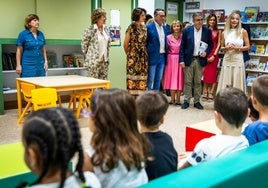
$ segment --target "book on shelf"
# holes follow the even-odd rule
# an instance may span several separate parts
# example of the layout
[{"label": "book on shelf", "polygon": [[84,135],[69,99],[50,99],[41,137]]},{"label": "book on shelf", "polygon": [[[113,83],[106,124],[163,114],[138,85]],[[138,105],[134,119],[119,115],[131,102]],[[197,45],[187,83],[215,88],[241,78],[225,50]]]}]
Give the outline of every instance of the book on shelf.
[{"label": "book on shelf", "polygon": [[251,57],[249,61],[248,61],[246,65],[246,69],[255,70],[259,69],[258,68],[258,65],[260,61],[260,57]]},{"label": "book on shelf", "polygon": [[74,67],[74,60],[72,55],[70,54],[67,54],[63,55],[63,66],[66,67]]},{"label": "book on shelf", "polygon": [[16,53],[2,53],[2,64],[3,70],[16,70]]},{"label": "book on shelf", "polygon": [[265,45],[263,44],[257,44],[256,47],[256,54],[265,54]]},{"label": "book on shelf", "polygon": [[257,16],[257,20],[255,21],[260,22],[264,22],[264,12],[259,12]]},{"label": "book on shelf", "polygon": [[258,73],[251,73],[247,75],[246,81],[246,85],[248,86],[252,86],[252,84],[257,77],[259,76]]},{"label": "book on shelf", "polygon": [[53,52],[49,52],[48,50],[47,54],[48,68],[57,68],[56,53]]},{"label": "book on shelf", "polygon": [[264,11],[263,13],[264,15],[263,22],[268,22],[268,11]]},{"label": "book on shelf", "polygon": [[264,71],[268,72],[268,62],[266,62],[266,64],[264,68]]},{"label": "book on shelf", "polygon": [[74,64],[73,62],[74,67],[84,67],[84,64],[85,62],[83,54],[79,53],[74,53],[72,54],[74,62]]},{"label": "book on shelf", "polygon": [[204,23],[206,23],[207,17],[211,14],[215,14],[217,18],[217,22],[219,23],[221,22],[225,22],[225,10],[223,9],[203,9],[202,12],[203,17],[204,21]]},{"label": "book on shelf", "polygon": [[260,71],[264,71],[264,70],[266,66],[267,62],[259,62],[257,69]]},{"label": "book on shelf", "polygon": [[265,49],[265,53],[267,56],[268,52],[268,44],[266,44]]},{"label": "book on shelf", "polygon": [[206,23],[207,18],[210,14],[214,13],[214,9],[203,9],[202,12],[203,18],[203,22]]},{"label": "book on shelf", "polygon": [[251,39],[267,39],[268,37],[268,27],[265,25],[258,25],[251,27],[250,30]]},{"label": "book on shelf", "polygon": [[220,23],[221,22],[225,22],[225,10],[223,9],[216,9],[213,11],[217,18],[217,22]]},{"label": "book on shelf", "polygon": [[258,6],[246,6],[244,11],[245,13],[244,18],[246,23],[247,22],[255,22],[257,21],[257,17],[259,12],[260,7]]},{"label": "book on shelf", "polygon": [[241,21],[242,23],[247,22],[247,19],[245,17],[245,11],[240,11],[241,17]]},{"label": "book on shelf", "polygon": [[257,48],[257,47],[255,43],[251,43],[250,46],[249,54],[250,53],[254,53],[255,55]]}]

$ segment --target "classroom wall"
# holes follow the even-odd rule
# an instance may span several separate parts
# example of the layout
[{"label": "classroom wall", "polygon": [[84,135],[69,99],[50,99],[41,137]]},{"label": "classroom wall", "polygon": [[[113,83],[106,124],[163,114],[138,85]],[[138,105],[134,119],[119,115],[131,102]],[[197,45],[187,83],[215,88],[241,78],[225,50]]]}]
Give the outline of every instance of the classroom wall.
[{"label": "classroom wall", "polygon": [[115,4],[114,1],[108,0],[102,0],[102,8],[104,8],[107,12],[107,19],[106,24],[109,28],[111,20],[110,11],[111,10],[120,10],[120,16],[121,38],[121,45],[119,46],[112,46],[110,49],[110,60],[109,73],[108,77],[111,82],[111,88],[115,87],[123,89],[126,89],[126,56],[124,52],[123,45],[125,34],[125,32],[127,28],[131,22],[131,0],[117,0]]},{"label": "classroom wall", "polygon": [[35,2],[36,0],[0,0],[0,23],[1,27],[0,32],[0,38],[15,38],[18,36],[18,32],[22,29],[24,28],[24,18],[30,13],[35,13]]},{"label": "classroom wall", "polygon": [[87,27],[92,23],[90,18],[91,14],[91,0],[36,0],[37,7],[36,11],[40,18],[40,28],[44,33],[47,39],[76,39],[80,40],[81,39],[85,29]]}]

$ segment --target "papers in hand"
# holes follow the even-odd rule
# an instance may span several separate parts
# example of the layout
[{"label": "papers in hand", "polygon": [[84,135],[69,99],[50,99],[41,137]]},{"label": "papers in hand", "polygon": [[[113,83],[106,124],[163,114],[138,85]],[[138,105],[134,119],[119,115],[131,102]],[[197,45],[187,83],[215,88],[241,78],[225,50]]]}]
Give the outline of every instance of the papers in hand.
[{"label": "papers in hand", "polygon": [[198,55],[199,55],[207,49],[208,45],[208,44],[202,41],[199,42]]}]

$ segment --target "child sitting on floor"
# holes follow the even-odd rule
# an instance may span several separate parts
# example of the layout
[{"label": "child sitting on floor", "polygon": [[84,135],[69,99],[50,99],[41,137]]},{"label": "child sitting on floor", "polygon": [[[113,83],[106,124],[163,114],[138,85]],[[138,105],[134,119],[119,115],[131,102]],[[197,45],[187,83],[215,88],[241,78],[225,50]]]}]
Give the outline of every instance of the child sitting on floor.
[{"label": "child sitting on floor", "polygon": [[268,139],[268,75],[264,75],[259,77],[253,82],[252,87],[252,95],[251,97],[253,106],[259,113],[259,118],[257,121],[253,122],[246,127],[243,133],[247,138],[249,142],[250,145],[252,145],[262,141]]},{"label": "child sitting on floor", "polygon": [[[30,185],[32,188],[37,187],[39,188],[44,187],[58,188],[67,187],[77,188],[82,187],[101,187],[100,183],[96,176],[91,172],[82,172],[83,162],[83,150],[82,148],[80,130],[77,121],[72,112],[67,109],[61,108],[46,108],[33,112],[24,123],[22,133],[22,141],[25,148],[25,161],[27,165],[38,177],[36,181]],[[68,165],[76,153],[78,154],[78,162],[75,168],[75,175],[68,169]]]},{"label": "child sitting on floor", "polygon": [[247,97],[244,92],[236,88],[229,87],[219,91],[216,96],[214,104],[214,115],[216,126],[221,130],[221,134],[213,136],[209,138],[203,139],[197,143],[191,155],[187,159],[187,160],[179,169],[185,168],[189,166],[193,166],[203,162],[212,160],[212,159],[224,156],[242,149],[247,148],[249,144],[245,136],[241,134],[242,127],[244,122],[248,115],[248,101]]},{"label": "child sitting on floor", "polygon": [[172,138],[168,134],[163,132],[159,130],[160,125],[164,122],[164,117],[166,113],[169,106],[167,98],[159,91],[148,91],[138,96],[136,101],[137,107],[137,116],[139,121],[141,125],[141,129],[142,131],[150,141],[152,150],[149,155],[149,159],[146,164],[146,170],[149,180],[153,180],[154,179],[168,174],[177,171],[178,160],[178,156],[173,144]]},{"label": "child sitting on floor", "polygon": [[85,159],[85,164],[84,169],[95,172],[101,183],[102,187],[108,188],[111,187],[135,187],[147,183],[148,181],[147,175],[144,167],[144,163],[147,157],[146,157],[149,150],[149,145],[146,137],[139,132],[136,114],[136,107],[134,98],[128,92],[119,89],[101,90],[95,90],[95,91],[91,99],[89,123],[89,127],[92,133],[91,144],[90,148],[86,150]]}]

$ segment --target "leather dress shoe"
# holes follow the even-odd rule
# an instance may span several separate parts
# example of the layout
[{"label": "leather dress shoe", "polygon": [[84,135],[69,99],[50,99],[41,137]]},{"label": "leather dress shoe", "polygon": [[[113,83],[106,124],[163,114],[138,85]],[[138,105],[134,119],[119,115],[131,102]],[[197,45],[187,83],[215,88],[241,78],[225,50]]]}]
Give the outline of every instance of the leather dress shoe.
[{"label": "leather dress shoe", "polygon": [[198,102],[194,104],[194,107],[201,110],[203,109],[203,106],[199,103],[201,102]]},{"label": "leather dress shoe", "polygon": [[187,109],[189,107],[189,103],[188,102],[184,102],[181,106],[181,109]]}]

